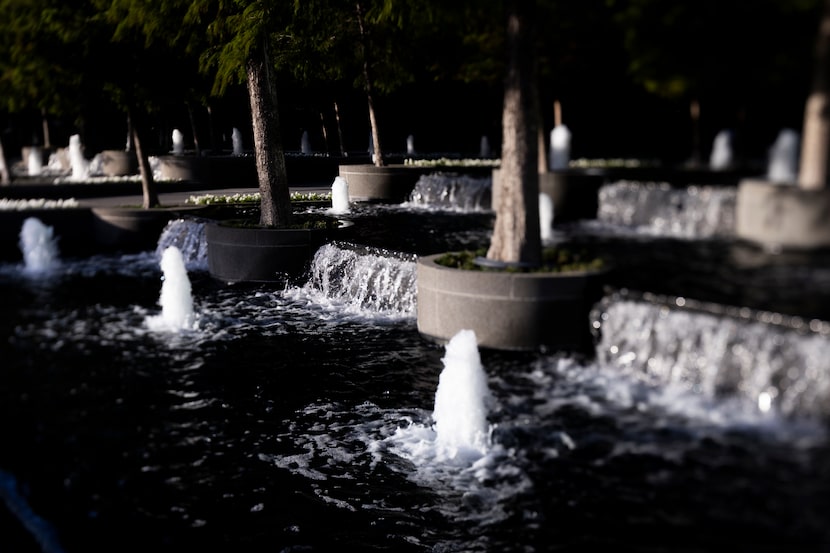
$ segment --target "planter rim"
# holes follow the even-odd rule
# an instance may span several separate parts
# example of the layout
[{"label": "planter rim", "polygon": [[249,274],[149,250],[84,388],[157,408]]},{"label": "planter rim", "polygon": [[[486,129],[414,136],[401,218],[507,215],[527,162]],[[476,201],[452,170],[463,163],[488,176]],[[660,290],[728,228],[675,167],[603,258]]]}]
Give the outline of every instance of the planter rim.
[{"label": "planter rim", "polygon": [[436,262],[436,259],[450,253],[460,253],[455,251],[447,251],[418,257],[418,262],[440,270],[453,271],[464,271],[474,274],[502,275],[506,278],[519,278],[532,279],[558,277],[558,278],[581,277],[592,275],[599,275],[610,272],[612,268],[607,265],[600,269],[560,272],[536,270],[526,272],[505,270],[501,271],[490,268],[472,269],[467,269],[452,267],[447,267]]}]

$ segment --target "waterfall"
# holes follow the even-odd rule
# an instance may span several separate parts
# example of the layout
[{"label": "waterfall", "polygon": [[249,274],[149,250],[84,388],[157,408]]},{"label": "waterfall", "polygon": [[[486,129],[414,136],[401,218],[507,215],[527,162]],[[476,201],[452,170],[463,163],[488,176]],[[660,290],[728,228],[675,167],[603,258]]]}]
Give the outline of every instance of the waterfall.
[{"label": "waterfall", "polygon": [[317,251],[312,261],[309,280],[305,286],[306,291],[315,291],[330,300],[346,304],[358,310],[405,316],[414,316],[416,304],[416,278],[415,257],[382,249],[336,243],[331,243],[323,246]]},{"label": "waterfall", "polygon": [[774,409],[786,416],[801,416],[827,418],[830,413],[830,339],[830,324],[816,320],[809,321],[776,313],[755,311],[751,309],[701,303],[683,298],[659,298],[647,295],[640,298],[618,295],[605,298],[595,315],[594,326],[601,334],[596,350],[598,363],[617,370],[636,373],[659,385],[675,384],[710,398],[730,396],[747,400],[749,405],[762,411]]},{"label": "waterfall", "polygon": [[698,238],[728,237],[734,234],[735,223],[734,218],[736,191],[733,187],[726,187],[693,185],[676,189],[665,183],[621,181],[602,186],[599,193],[598,220],[607,224],[632,228],[643,234],[681,238]]},{"label": "waterfall", "polygon": [[489,211],[491,207],[492,177],[475,178],[465,175],[450,173],[433,173],[419,177],[407,203],[411,206],[444,209],[465,212]]},{"label": "waterfall", "polygon": [[156,250],[157,257],[161,258],[164,252],[168,247],[175,246],[181,253],[187,269],[192,271],[196,270],[207,271],[207,244],[205,238],[205,224],[201,221],[189,219],[175,219],[170,221],[160,235]]}]

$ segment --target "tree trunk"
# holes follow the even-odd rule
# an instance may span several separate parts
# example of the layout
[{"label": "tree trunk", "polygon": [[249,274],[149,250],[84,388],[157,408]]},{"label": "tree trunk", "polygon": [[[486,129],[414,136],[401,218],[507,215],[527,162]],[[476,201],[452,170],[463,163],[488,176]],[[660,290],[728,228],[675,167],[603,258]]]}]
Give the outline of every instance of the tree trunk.
[{"label": "tree trunk", "polygon": [[373,163],[377,166],[384,166],[384,159],[379,134],[379,130],[373,96],[373,80],[371,72],[371,51],[369,43],[368,36],[364,23],[363,12],[361,4],[357,2],[356,6],[357,18],[360,32],[363,55],[363,66],[364,86],[367,98],[368,108],[374,153],[373,158]]},{"label": "tree trunk", "polygon": [[830,75],[827,68],[830,63],[830,0],[825,0],[823,13],[816,42],[814,73],[811,93],[806,103],[798,182],[799,187],[806,189],[821,189],[826,187],[828,178],[828,155],[830,155],[830,87]]},{"label": "tree trunk", "polygon": [[538,158],[536,66],[533,26],[535,4],[533,0],[513,0],[508,7],[507,34],[507,69],[502,120],[502,147],[500,175],[498,185],[495,225],[487,257],[492,260],[508,263],[541,264],[541,242],[539,213]]},{"label": "tree trunk", "polygon": [[247,85],[251,109],[255,155],[261,204],[260,225],[280,228],[289,227],[291,220],[291,211],[290,194],[287,178],[284,155],[280,131],[277,99],[267,53],[266,45],[249,59],[246,65]]},{"label": "tree trunk", "polygon": [[144,124],[143,120],[135,117],[135,111],[128,114],[128,119],[130,123],[132,135],[132,139],[138,162],[142,186],[143,200],[142,208],[147,209],[161,206],[160,202],[156,189],[152,171],[149,161],[149,156],[142,137],[144,132]]}]

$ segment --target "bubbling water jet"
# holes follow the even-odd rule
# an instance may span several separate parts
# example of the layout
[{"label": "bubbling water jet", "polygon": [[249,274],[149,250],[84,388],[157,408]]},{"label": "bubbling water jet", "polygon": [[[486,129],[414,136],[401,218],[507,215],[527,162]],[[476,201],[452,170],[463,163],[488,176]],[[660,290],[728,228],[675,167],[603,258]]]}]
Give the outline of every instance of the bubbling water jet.
[{"label": "bubbling water jet", "polygon": [[48,226],[35,217],[29,217],[24,222],[21,228],[19,245],[23,254],[24,264],[24,272],[31,274],[44,274],[57,266],[58,262],[58,253],[57,239],[54,235],[53,227]]},{"label": "bubbling water jet", "polygon": [[241,134],[238,128],[233,127],[232,132],[232,139],[233,155],[238,156],[243,155],[243,148]]},{"label": "bubbling water jet", "polygon": [[74,180],[83,180],[89,178],[89,162],[84,158],[80,139],[80,135],[76,134],[70,137],[69,142],[69,152],[71,171],[71,178]]},{"label": "bubbling water jet", "polygon": [[163,282],[159,300],[162,310],[160,315],[147,317],[146,322],[148,327],[152,330],[165,330],[174,331],[191,329],[195,328],[195,321],[190,281],[188,277],[181,251],[174,245],[164,250],[160,264],[163,274]]},{"label": "bubbling water jet", "polygon": [[553,231],[554,207],[552,198],[547,193],[539,193],[539,204],[541,240],[547,241],[552,238]]},{"label": "bubbling water jet", "polygon": [[329,211],[331,214],[344,214],[350,211],[349,189],[347,181],[338,175],[334,180],[331,188],[332,192],[332,206]]},{"label": "bubbling water jet", "polygon": [[491,397],[485,373],[480,360],[475,332],[471,330],[461,330],[447,343],[445,356],[441,359],[445,367],[440,375],[435,398],[433,417],[434,424],[436,455],[438,459],[464,460],[473,461],[486,454],[489,448],[489,426],[487,420],[487,405]]}]

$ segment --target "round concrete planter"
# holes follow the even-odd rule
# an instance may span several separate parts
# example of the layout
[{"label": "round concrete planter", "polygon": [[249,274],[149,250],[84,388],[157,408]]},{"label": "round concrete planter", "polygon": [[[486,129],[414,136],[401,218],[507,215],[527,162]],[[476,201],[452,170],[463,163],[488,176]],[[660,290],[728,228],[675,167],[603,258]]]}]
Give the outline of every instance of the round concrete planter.
[{"label": "round concrete planter", "polygon": [[343,233],[347,224],[343,222],[338,223],[343,226],[336,228],[310,229],[245,227],[216,222],[207,225],[205,231],[209,272],[215,279],[229,283],[246,282],[276,282],[297,277],[304,273],[312,257],[320,246]]},{"label": "round concrete planter", "polygon": [[183,207],[169,207],[146,209],[135,207],[98,207],[92,208],[94,234],[98,245],[104,249],[113,251],[134,252],[152,250],[156,247],[160,236],[165,227],[170,220],[195,211],[203,209],[202,206],[185,206]]},{"label": "round concrete planter", "polygon": [[354,165],[340,165],[339,170],[339,176],[345,179],[349,186],[349,194],[350,200],[360,202],[395,203],[402,203],[408,199],[418,180],[425,172],[425,168],[421,167],[401,165],[376,166],[369,164],[356,164]]},{"label": "round concrete planter", "polygon": [[138,172],[138,163],[136,155],[134,151],[118,150],[103,150],[101,154],[102,172],[107,176],[111,177],[133,175]]},{"label": "round concrete planter", "polygon": [[[566,222],[584,219],[593,219],[597,217],[599,190],[605,181],[605,175],[602,171],[594,170],[569,169],[543,173],[539,173],[539,191],[548,195],[553,200],[554,216],[554,223]],[[493,204],[495,207],[499,188],[497,182],[501,171],[497,167],[493,172]]]},{"label": "round concrete planter", "polygon": [[745,179],[739,183],[736,205],[736,237],[748,241],[769,249],[810,249],[830,247],[830,189],[814,190],[802,189],[794,185],[784,185],[758,179]]},{"label": "round concrete planter", "polygon": [[163,156],[158,156],[159,166],[159,171],[162,178],[166,179],[199,182],[206,182],[210,176],[209,160],[205,157],[189,155],[165,155]]},{"label": "round concrete planter", "polygon": [[602,272],[551,273],[466,270],[444,267],[434,261],[443,254],[419,257],[417,264],[417,327],[423,336],[441,343],[447,342],[462,329],[474,330],[480,347],[503,350],[529,350],[550,349],[586,350],[591,344],[589,313],[594,303],[600,299]]}]

